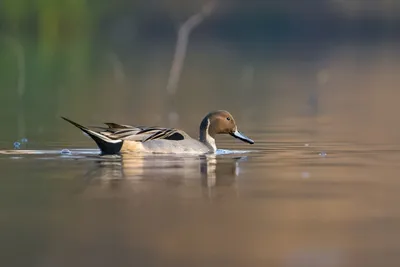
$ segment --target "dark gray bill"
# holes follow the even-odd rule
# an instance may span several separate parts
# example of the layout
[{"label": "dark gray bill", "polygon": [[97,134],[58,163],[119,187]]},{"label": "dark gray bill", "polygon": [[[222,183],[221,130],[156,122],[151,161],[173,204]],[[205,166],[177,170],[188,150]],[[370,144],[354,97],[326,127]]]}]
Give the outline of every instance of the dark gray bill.
[{"label": "dark gray bill", "polygon": [[254,144],[254,141],[251,139],[247,137],[238,131],[236,130],[235,132],[231,133],[230,134],[230,135],[243,141],[251,144]]}]

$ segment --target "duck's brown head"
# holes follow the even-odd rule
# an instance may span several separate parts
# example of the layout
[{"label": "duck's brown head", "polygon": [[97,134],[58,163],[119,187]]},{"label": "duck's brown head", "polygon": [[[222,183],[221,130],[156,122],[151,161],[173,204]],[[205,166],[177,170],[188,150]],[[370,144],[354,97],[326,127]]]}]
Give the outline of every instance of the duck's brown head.
[{"label": "duck's brown head", "polygon": [[204,141],[208,139],[208,136],[214,139],[216,134],[228,134],[245,142],[252,144],[254,144],[254,141],[238,131],[236,123],[232,115],[227,111],[221,110],[211,112],[205,117],[201,123],[200,128],[200,139]]}]

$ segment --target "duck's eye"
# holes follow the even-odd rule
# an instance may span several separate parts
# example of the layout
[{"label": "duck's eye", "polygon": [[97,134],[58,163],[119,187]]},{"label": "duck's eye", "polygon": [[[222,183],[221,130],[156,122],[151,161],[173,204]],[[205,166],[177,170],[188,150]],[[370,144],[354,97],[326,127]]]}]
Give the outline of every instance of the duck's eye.
[{"label": "duck's eye", "polygon": [[230,121],[231,120],[230,117],[227,117],[227,120]]}]

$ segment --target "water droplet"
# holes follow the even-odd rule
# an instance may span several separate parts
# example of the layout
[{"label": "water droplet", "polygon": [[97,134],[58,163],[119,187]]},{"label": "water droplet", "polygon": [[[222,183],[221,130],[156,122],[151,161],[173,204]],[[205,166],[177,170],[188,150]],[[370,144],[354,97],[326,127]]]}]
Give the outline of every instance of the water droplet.
[{"label": "water droplet", "polygon": [[327,153],[322,151],[322,152],[319,153],[319,156],[324,157],[328,156],[327,155]]},{"label": "water droplet", "polygon": [[26,138],[22,138],[21,141],[21,143],[27,143],[28,141],[28,139]]},{"label": "water droplet", "polygon": [[18,142],[14,142],[14,149],[20,149],[21,144]]},{"label": "water droplet", "polygon": [[64,155],[70,155],[73,153],[68,149],[62,149],[60,153]]}]

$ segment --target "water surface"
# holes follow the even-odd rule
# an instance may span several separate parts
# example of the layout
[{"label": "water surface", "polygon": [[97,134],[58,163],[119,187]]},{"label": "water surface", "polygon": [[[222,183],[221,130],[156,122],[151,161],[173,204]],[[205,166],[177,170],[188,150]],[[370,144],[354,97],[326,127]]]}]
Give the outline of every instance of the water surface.
[{"label": "water surface", "polygon": [[395,267],[398,262],[400,212],[399,206],[400,145],[342,143],[325,141],[318,135],[312,134],[298,124],[289,124],[251,131],[251,124],[246,134],[256,140],[256,144],[252,146],[227,138],[218,139],[220,147],[249,151],[245,153],[220,153],[214,156],[134,155],[118,157],[101,157],[88,139],[88,147],[79,149],[70,143],[71,154],[60,154],[62,147],[54,144],[49,150],[9,151],[0,153],[0,167],[2,171],[0,193],[1,197],[2,261],[18,266],[206,266],[376,266],[383,262]]}]

